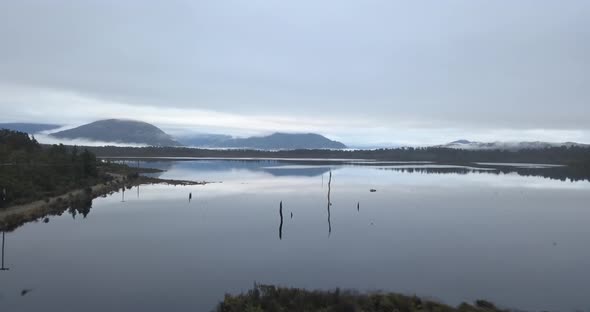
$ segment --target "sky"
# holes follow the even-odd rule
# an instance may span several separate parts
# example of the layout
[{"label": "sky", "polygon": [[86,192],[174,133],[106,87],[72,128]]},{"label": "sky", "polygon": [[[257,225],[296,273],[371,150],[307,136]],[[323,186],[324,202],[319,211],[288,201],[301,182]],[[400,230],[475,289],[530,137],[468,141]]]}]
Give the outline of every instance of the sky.
[{"label": "sky", "polygon": [[308,0],[286,1],[253,0],[243,1],[117,1],[5,0],[0,3],[0,122],[42,122],[72,126],[106,118],[129,118],[153,123],[175,136],[190,133],[218,133],[243,136],[282,132],[316,132],[354,146],[439,144],[458,139],[486,141],[542,140],[555,142],[574,141],[590,144],[590,0],[550,1],[536,0],[442,1]]}]

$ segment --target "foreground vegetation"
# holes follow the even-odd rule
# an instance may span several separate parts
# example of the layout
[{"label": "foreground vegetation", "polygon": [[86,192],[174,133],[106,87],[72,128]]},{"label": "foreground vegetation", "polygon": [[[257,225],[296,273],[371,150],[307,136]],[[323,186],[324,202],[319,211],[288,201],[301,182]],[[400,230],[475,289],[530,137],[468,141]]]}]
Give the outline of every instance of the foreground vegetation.
[{"label": "foreground vegetation", "polygon": [[505,311],[497,308],[491,303],[484,300],[477,300],[473,305],[465,303],[455,307],[417,297],[391,293],[380,293],[362,294],[357,292],[336,290],[332,291],[310,291],[294,288],[286,288],[264,285],[256,285],[246,293],[238,295],[231,295],[227,294],[222,302],[217,305],[216,312],[261,312],[265,311],[298,312],[314,311],[325,312],[386,312],[397,311],[401,312],[424,311],[450,312]]}]

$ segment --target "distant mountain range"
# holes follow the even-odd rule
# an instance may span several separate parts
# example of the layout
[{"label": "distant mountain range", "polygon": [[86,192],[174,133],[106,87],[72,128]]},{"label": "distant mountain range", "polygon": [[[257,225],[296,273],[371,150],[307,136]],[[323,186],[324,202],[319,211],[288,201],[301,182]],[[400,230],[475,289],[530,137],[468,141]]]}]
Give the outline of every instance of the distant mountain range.
[{"label": "distant mountain range", "polygon": [[[75,128],[48,134],[57,139],[85,140],[108,143],[127,144],[139,144],[151,146],[181,146],[207,148],[249,149],[270,150],[319,149],[339,149],[348,148],[343,143],[329,139],[321,135],[313,133],[274,133],[269,135],[239,138],[221,134],[197,134],[173,137],[154,125],[141,121],[117,119],[98,120]],[[590,145],[572,142],[556,143],[537,141],[505,142],[498,141],[494,142],[479,142],[462,139],[436,146],[449,148],[475,150],[492,150],[496,149],[505,150],[540,149],[549,147],[570,146],[588,147]],[[49,132],[62,126],[53,124],[16,123],[0,123],[0,128],[4,128],[34,134],[41,132]],[[374,148],[384,148],[384,146]],[[396,147],[390,145],[389,148]]]},{"label": "distant mountain range", "polygon": [[221,144],[227,146],[231,145],[238,146],[242,145],[248,147],[260,149],[343,149],[347,147],[346,145],[340,142],[329,139],[321,135],[313,133],[275,133],[267,136],[246,138],[240,139],[234,139],[229,142],[226,141]]},{"label": "distant mountain range", "polygon": [[[250,149],[273,150],[302,149],[342,149],[347,147],[343,143],[331,140],[321,135],[312,133],[275,133],[265,136],[242,138],[234,138],[220,135],[214,136],[208,136],[197,140],[193,140],[192,146],[216,148],[245,148]],[[200,143],[198,145],[194,143]]]},{"label": "distant mountain range", "polygon": [[177,136],[177,140],[181,143],[186,146],[199,147],[217,147],[217,143],[228,140],[230,140],[234,137],[228,135],[216,134],[190,134],[192,135]]},{"label": "distant mountain range", "polygon": [[23,123],[0,123],[0,129],[6,129],[23,132],[31,134],[37,133],[43,131],[52,130],[61,127],[60,125],[50,124]]},{"label": "distant mountain range", "polygon": [[551,147],[570,146],[579,146],[584,147],[590,145],[572,142],[556,143],[537,141],[506,142],[495,141],[497,142],[483,142],[471,141],[462,139],[438,146],[439,147],[443,147],[460,149],[479,150],[493,150],[497,149],[504,150],[511,150],[534,149],[541,149]]},{"label": "distant mountain range", "polygon": [[153,146],[178,146],[182,145],[172,137],[154,125],[144,122],[131,120],[115,119],[97,121],[71,129],[52,133],[51,136],[63,139],[84,139],[94,141],[106,142],[143,144]]},{"label": "distant mountain range", "polygon": [[235,138],[227,135],[213,134],[203,134],[174,138],[152,124],[139,121],[116,119],[110,119],[93,122],[71,129],[49,134],[55,138],[68,139],[83,139],[93,141],[118,143],[141,144],[153,146],[186,146],[210,148],[236,148],[270,150],[293,149],[340,149],[347,147],[340,142],[334,141],[318,134],[310,133],[301,134],[283,133],[276,133],[266,136],[242,138]]}]

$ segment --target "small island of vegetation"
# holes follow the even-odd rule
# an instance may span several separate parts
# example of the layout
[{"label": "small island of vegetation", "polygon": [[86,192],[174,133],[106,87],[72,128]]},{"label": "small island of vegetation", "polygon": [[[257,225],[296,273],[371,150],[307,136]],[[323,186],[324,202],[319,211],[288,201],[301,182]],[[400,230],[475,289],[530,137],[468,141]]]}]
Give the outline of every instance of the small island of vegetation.
[{"label": "small island of vegetation", "polygon": [[402,312],[425,311],[450,312],[479,312],[486,311],[491,312],[508,311],[497,308],[494,304],[484,300],[478,300],[473,304],[463,303],[456,307],[420,298],[416,296],[410,296],[394,293],[385,293],[379,292],[364,294],[352,291],[342,291],[338,289],[330,291],[311,291],[295,288],[286,288],[267,285],[256,285],[248,292],[237,295],[226,294],[224,300],[217,305],[216,312],[255,312],[272,311],[295,312],[313,311],[326,312],[384,312],[397,311]]}]

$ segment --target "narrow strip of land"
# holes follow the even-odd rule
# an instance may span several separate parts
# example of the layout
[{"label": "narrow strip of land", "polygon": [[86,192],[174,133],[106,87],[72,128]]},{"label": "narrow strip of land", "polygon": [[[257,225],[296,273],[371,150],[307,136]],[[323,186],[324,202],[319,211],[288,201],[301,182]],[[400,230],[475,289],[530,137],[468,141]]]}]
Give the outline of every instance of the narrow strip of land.
[{"label": "narrow strip of land", "polygon": [[151,184],[190,185],[203,185],[210,182],[199,181],[163,179],[143,176],[139,176],[132,178],[116,173],[106,173],[114,179],[110,181],[83,188],[72,190],[60,195],[19,205],[10,206],[0,210],[0,227],[4,230],[11,230],[27,222],[33,221],[51,214],[67,209],[74,202],[82,199],[89,200],[127,188],[140,185]]}]

